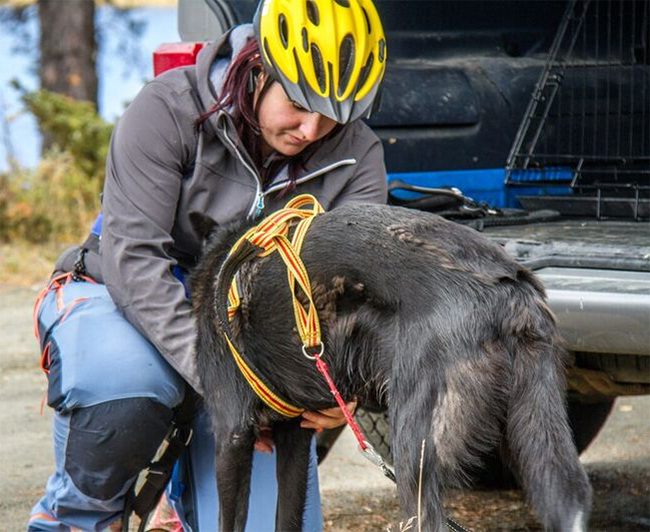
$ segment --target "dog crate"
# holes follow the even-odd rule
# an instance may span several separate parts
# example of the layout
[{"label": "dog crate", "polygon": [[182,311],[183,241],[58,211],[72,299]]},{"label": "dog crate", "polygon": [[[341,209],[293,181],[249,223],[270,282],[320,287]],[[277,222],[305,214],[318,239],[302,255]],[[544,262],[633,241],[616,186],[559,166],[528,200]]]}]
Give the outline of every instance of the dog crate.
[{"label": "dog crate", "polygon": [[[565,216],[642,220],[649,219],[650,192],[650,0],[571,0],[567,5],[546,62],[517,133],[506,164],[506,184],[510,189],[521,190],[519,201],[528,209],[555,209]],[[525,187],[556,186],[562,184],[568,185],[571,193],[562,195],[526,195]]]}]

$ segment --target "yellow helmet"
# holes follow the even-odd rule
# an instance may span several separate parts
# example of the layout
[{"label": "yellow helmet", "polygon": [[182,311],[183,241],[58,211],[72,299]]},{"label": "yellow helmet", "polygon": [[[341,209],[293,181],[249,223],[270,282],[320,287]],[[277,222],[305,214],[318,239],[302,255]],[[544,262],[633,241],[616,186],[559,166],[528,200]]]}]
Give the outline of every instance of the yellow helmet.
[{"label": "yellow helmet", "polygon": [[380,19],[372,0],[262,0],[255,15],[254,24],[264,64],[270,75],[281,84],[290,99],[308,110],[325,115],[340,123],[346,123],[369,114],[385,70],[386,58],[386,40]]}]

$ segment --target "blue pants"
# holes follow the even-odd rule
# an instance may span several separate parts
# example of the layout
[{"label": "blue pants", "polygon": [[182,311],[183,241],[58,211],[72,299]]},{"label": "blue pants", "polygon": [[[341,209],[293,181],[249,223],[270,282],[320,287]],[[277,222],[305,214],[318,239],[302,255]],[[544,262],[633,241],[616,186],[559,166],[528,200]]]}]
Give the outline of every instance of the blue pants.
[{"label": "blue pants", "polygon": [[[195,435],[190,446],[190,452],[180,460],[180,468],[167,492],[168,499],[183,521],[186,532],[217,531],[218,515],[218,504],[217,485],[215,479],[215,443],[208,431],[209,420],[206,415],[199,415],[195,426]],[[259,452],[254,452],[251,482],[251,491],[249,499],[249,511],[246,532],[265,532],[274,531],[277,495],[277,484],[275,480],[275,454],[271,455]],[[313,440],[308,477],[308,489],[303,524],[303,531],[315,532],[322,531],[322,517],[318,487],[317,462],[315,447]],[[203,474],[190,475],[196,470]],[[196,494],[200,494],[199,499],[194,498]]]},{"label": "blue pants", "polygon": [[[103,285],[84,282],[61,282],[43,298],[38,314],[38,329],[43,356],[42,365],[48,376],[48,405],[55,409],[53,437],[54,441],[55,471],[48,481],[44,495],[33,508],[28,526],[29,531],[69,531],[73,528],[89,531],[101,530],[121,516],[127,494],[138,474],[151,460],[167,431],[172,417],[172,411],[184,398],[185,382],[165,361],[153,345],[121,316]],[[175,506],[183,518],[186,531],[217,531],[218,506],[214,470],[214,443],[203,419],[198,419],[195,436],[189,452],[179,464],[179,481],[183,488],[171,491],[176,494]],[[253,531],[273,530],[276,498],[275,457],[255,453],[248,528]],[[313,451],[304,530],[322,531],[315,455]]]}]

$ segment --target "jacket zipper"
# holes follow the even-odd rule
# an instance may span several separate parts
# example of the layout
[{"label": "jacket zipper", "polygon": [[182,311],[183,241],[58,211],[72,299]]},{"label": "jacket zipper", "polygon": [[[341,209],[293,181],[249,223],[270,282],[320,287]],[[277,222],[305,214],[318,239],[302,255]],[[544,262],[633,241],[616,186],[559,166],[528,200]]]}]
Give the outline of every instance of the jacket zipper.
[{"label": "jacket zipper", "polygon": [[[332,163],[325,167],[304,176],[296,180],[296,185],[302,184],[342,166],[356,164],[356,159],[352,158],[350,159],[345,159]],[[264,198],[265,196],[282,188],[289,182],[288,179],[270,186],[267,190],[262,192],[262,208],[264,204]]]},{"label": "jacket zipper", "polygon": [[253,169],[245,160],[228,134],[228,124],[226,119],[224,117],[224,137],[225,137],[240,161],[251,174],[254,178],[256,186],[255,199],[247,214],[247,218],[256,217],[261,213],[264,207],[264,195],[262,188],[261,180],[256,170]]}]

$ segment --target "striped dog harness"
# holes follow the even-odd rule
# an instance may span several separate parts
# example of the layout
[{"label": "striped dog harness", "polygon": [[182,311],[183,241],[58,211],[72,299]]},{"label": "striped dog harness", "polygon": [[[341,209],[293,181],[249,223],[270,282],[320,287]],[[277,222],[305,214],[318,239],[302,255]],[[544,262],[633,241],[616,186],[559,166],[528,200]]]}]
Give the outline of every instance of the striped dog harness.
[{"label": "striped dog harness", "polygon": [[[322,352],[321,331],[318,315],[313,301],[309,276],[300,257],[300,253],[306,234],[315,216],[323,213],[324,209],[313,196],[304,194],[292,199],[285,207],[266,218],[259,224],[246,232],[232,247],[218,274],[216,310],[222,333],[237,365],[251,387],[265,404],[277,412],[287,417],[298,417],[304,410],[285,401],[274,387],[262,379],[259,370],[245,354],[238,351],[234,344],[229,324],[240,306],[241,301],[236,279],[236,273],[242,264],[256,257],[263,257],[277,251],[287,267],[287,276],[293,303],[294,315],[299,335],[303,344],[303,351],[318,349]],[[298,285],[307,297],[306,305],[301,304],[295,292]],[[293,237],[289,237],[290,229],[295,226]]]}]

